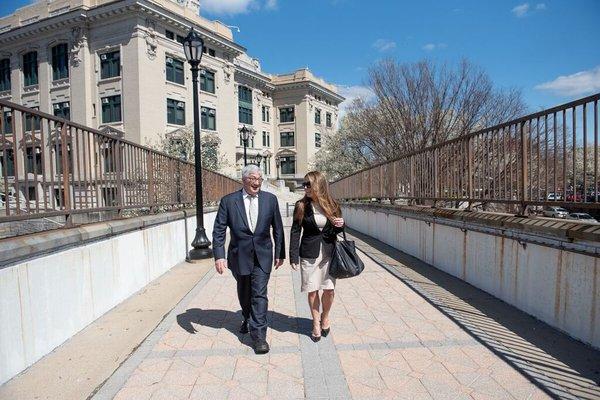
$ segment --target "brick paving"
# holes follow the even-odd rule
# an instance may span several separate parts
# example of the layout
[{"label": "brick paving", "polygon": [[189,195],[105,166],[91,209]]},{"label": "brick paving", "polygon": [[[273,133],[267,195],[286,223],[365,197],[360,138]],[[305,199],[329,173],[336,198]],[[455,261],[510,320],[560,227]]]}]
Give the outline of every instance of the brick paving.
[{"label": "brick paving", "polygon": [[[332,333],[315,345],[309,338],[311,325],[305,294],[299,293],[299,274],[291,270],[288,263],[272,274],[269,286],[270,327],[267,338],[272,350],[266,355],[255,355],[250,347],[249,336],[237,333],[241,319],[233,276],[209,273],[98,392],[95,399],[286,399],[325,399],[329,398],[378,399],[542,399],[557,395],[544,386],[543,381],[527,378],[522,368],[502,357],[470,330],[416,290],[415,286],[434,292],[438,289],[431,281],[414,276],[410,282],[399,278],[362,253],[367,268],[360,277],[338,281],[331,321]],[[598,386],[591,381],[582,398],[598,398]],[[569,398],[572,392],[565,389],[559,397]],[[361,242],[361,249],[372,250],[367,243]],[[549,380],[548,387],[557,382]]]}]

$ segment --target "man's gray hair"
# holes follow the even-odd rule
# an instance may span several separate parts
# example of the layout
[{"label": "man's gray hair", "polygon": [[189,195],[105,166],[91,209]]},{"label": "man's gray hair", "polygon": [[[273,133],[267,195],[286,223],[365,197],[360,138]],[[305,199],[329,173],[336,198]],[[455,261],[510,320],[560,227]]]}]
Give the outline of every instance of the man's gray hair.
[{"label": "man's gray hair", "polygon": [[262,171],[257,165],[253,164],[250,164],[242,168],[242,178],[247,178],[250,174],[254,173],[258,173],[261,177],[263,176],[263,172]]}]

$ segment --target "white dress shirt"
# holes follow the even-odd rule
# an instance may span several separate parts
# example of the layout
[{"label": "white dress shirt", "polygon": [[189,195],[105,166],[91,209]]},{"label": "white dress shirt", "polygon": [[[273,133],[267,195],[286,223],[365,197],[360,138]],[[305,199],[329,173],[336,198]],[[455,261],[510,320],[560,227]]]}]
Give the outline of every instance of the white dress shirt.
[{"label": "white dress shirt", "polygon": [[[250,210],[250,195],[243,188],[243,198],[246,216],[247,218],[248,226],[252,229],[251,225]],[[256,202],[255,207],[256,205],[257,214],[258,216],[259,209],[259,205],[258,198],[259,194],[257,194],[255,200],[252,200]],[[256,225],[256,220],[255,223]]]}]

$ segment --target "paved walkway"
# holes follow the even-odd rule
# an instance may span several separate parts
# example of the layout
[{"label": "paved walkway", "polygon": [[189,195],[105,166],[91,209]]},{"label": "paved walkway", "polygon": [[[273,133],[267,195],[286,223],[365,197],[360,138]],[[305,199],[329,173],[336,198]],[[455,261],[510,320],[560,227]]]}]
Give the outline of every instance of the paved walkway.
[{"label": "paved walkway", "polygon": [[[305,295],[299,292],[299,273],[292,271],[287,263],[272,275],[269,286],[270,328],[267,336],[272,350],[268,355],[254,355],[248,337],[237,333],[241,318],[232,274],[208,273],[96,394],[95,399],[253,399],[257,398],[364,399],[491,399],[600,398],[597,370],[600,365],[598,353],[559,334],[462,282],[408,259],[377,242],[362,237],[359,243],[366,269],[360,277],[338,281],[330,336],[315,344],[309,338],[311,324]],[[558,344],[555,350],[523,333],[532,326]],[[518,324],[501,323],[517,317]],[[482,306],[478,301],[495,306]]]}]

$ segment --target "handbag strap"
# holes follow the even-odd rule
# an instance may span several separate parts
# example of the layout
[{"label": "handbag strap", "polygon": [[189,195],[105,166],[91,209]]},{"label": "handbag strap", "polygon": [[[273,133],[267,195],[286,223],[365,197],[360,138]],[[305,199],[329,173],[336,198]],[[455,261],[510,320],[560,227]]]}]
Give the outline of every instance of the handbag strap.
[{"label": "handbag strap", "polygon": [[[342,233],[344,241],[347,241],[346,232],[345,233],[345,228],[342,228]],[[336,241],[338,240],[338,236],[337,234],[335,235]]]}]

